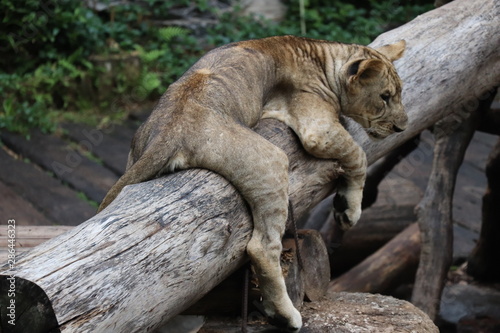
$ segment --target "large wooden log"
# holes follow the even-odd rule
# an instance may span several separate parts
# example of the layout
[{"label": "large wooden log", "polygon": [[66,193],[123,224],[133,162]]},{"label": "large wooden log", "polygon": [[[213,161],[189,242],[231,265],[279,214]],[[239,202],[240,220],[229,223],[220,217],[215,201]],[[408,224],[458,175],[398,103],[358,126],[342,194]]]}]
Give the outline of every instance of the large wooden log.
[{"label": "large wooden log", "polygon": [[[5,315],[0,320],[2,327],[19,330],[23,321],[30,321],[30,333],[55,329],[64,332],[142,332],[151,331],[191,305],[246,261],[245,248],[252,229],[251,220],[244,202],[231,185],[219,176],[204,170],[189,170],[148,182],[126,187],[117,200],[104,211],[67,233],[39,246],[16,260],[12,267],[5,265],[0,270],[2,287],[10,287],[11,276],[15,278],[15,293],[31,297],[16,298],[16,327],[10,326]],[[410,120],[408,129],[381,142],[371,142],[362,130],[349,121],[346,125],[351,134],[364,148],[371,163],[442,118],[455,112],[459,118],[461,110],[478,100],[484,92],[500,84],[498,5],[496,1],[459,0],[428,13],[401,27],[381,36],[372,45],[377,46],[403,39],[407,41],[408,48],[405,57],[396,64],[405,86],[403,98]],[[278,122],[265,120],[257,130],[286,151],[291,160],[290,193],[295,213],[298,217],[332,191],[338,170],[332,161],[318,160],[306,155],[291,132]],[[14,300],[3,292],[0,299],[2,309]],[[40,291],[34,296],[27,294],[33,289]]]}]

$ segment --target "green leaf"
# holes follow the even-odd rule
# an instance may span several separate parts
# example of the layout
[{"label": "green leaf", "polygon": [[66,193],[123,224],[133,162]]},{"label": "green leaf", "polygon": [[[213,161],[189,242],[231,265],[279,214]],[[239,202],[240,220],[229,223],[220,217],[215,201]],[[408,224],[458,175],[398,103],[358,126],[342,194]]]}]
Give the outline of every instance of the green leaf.
[{"label": "green leaf", "polygon": [[161,28],[157,31],[160,37],[163,41],[168,42],[175,37],[184,36],[188,34],[188,30],[180,27],[163,27],[165,28]]}]

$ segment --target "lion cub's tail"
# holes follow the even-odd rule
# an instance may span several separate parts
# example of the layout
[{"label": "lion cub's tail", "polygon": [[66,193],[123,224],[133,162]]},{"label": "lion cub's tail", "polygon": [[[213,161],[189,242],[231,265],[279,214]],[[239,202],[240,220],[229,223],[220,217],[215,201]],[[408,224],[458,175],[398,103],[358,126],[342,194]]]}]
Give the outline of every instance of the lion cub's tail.
[{"label": "lion cub's tail", "polygon": [[118,195],[125,186],[140,183],[154,178],[159,174],[166,162],[157,158],[152,158],[151,154],[146,153],[139,158],[135,163],[131,165],[119,179],[111,188],[101,203],[97,212],[101,211],[109,205]]}]

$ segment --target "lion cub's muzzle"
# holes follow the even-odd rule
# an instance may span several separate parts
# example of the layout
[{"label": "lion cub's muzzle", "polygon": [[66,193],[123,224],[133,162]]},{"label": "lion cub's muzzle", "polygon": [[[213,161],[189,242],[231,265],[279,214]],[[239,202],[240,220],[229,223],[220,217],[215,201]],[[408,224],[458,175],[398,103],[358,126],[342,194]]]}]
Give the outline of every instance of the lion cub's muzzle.
[{"label": "lion cub's muzzle", "polygon": [[400,117],[395,121],[393,121],[392,126],[392,131],[398,133],[404,131],[408,126],[408,118],[407,114],[403,111],[400,113],[402,113]]},{"label": "lion cub's muzzle", "polygon": [[382,121],[375,124],[370,128],[366,129],[367,134],[373,139],[383,139],[392,134],[402,132],[407,128],[408,124],[407,118],[399,122],[386,121]]}]

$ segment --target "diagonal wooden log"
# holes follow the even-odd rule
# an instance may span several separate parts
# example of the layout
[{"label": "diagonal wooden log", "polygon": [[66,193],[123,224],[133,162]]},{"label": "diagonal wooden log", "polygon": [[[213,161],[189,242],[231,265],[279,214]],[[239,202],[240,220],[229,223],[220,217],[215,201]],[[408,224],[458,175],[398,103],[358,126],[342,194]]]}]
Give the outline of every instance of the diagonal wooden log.
[{"label": "diagonal wooden log", "polygon": [[[219,176],[204,170],[188,170],[145,183],[126,187],[117,200],[104,211],[67,233],[37,247],[0,268],[1,291],[14,289],[15,299],[2,292],[0,296],[1,324],[2,331],[16,332],[45,332],[50,330],[66,332],[147,332],[157,328],[200,298],[246,261],[245,249],[252,227],[245,203],[229,183]],[[468,102],[478,100],[484,92],[500,84],[498,0],[458,0],[419,17],[413,21],[378,38],[372,46],[378,46],[402,39],[407,41],[408,48],[405,57],[396,64],[405,86],[403,97],[410,119],[409,129],[382,142],[371,142],[359,127],[347,122],[347,129],[364,148],[371,163],[441,119],[469,107]],[[286,151],[291,161],[290,192],[296,218],[331,192],[338,169],[332,161],[318,160],[306,155],[300,147],[294,135],[280,123],[268,120],[262,122],[257,130]],[[12,316],[17,321],[15,327],[8,322]],[[15,310],[6,309],[14,301]]]}]

